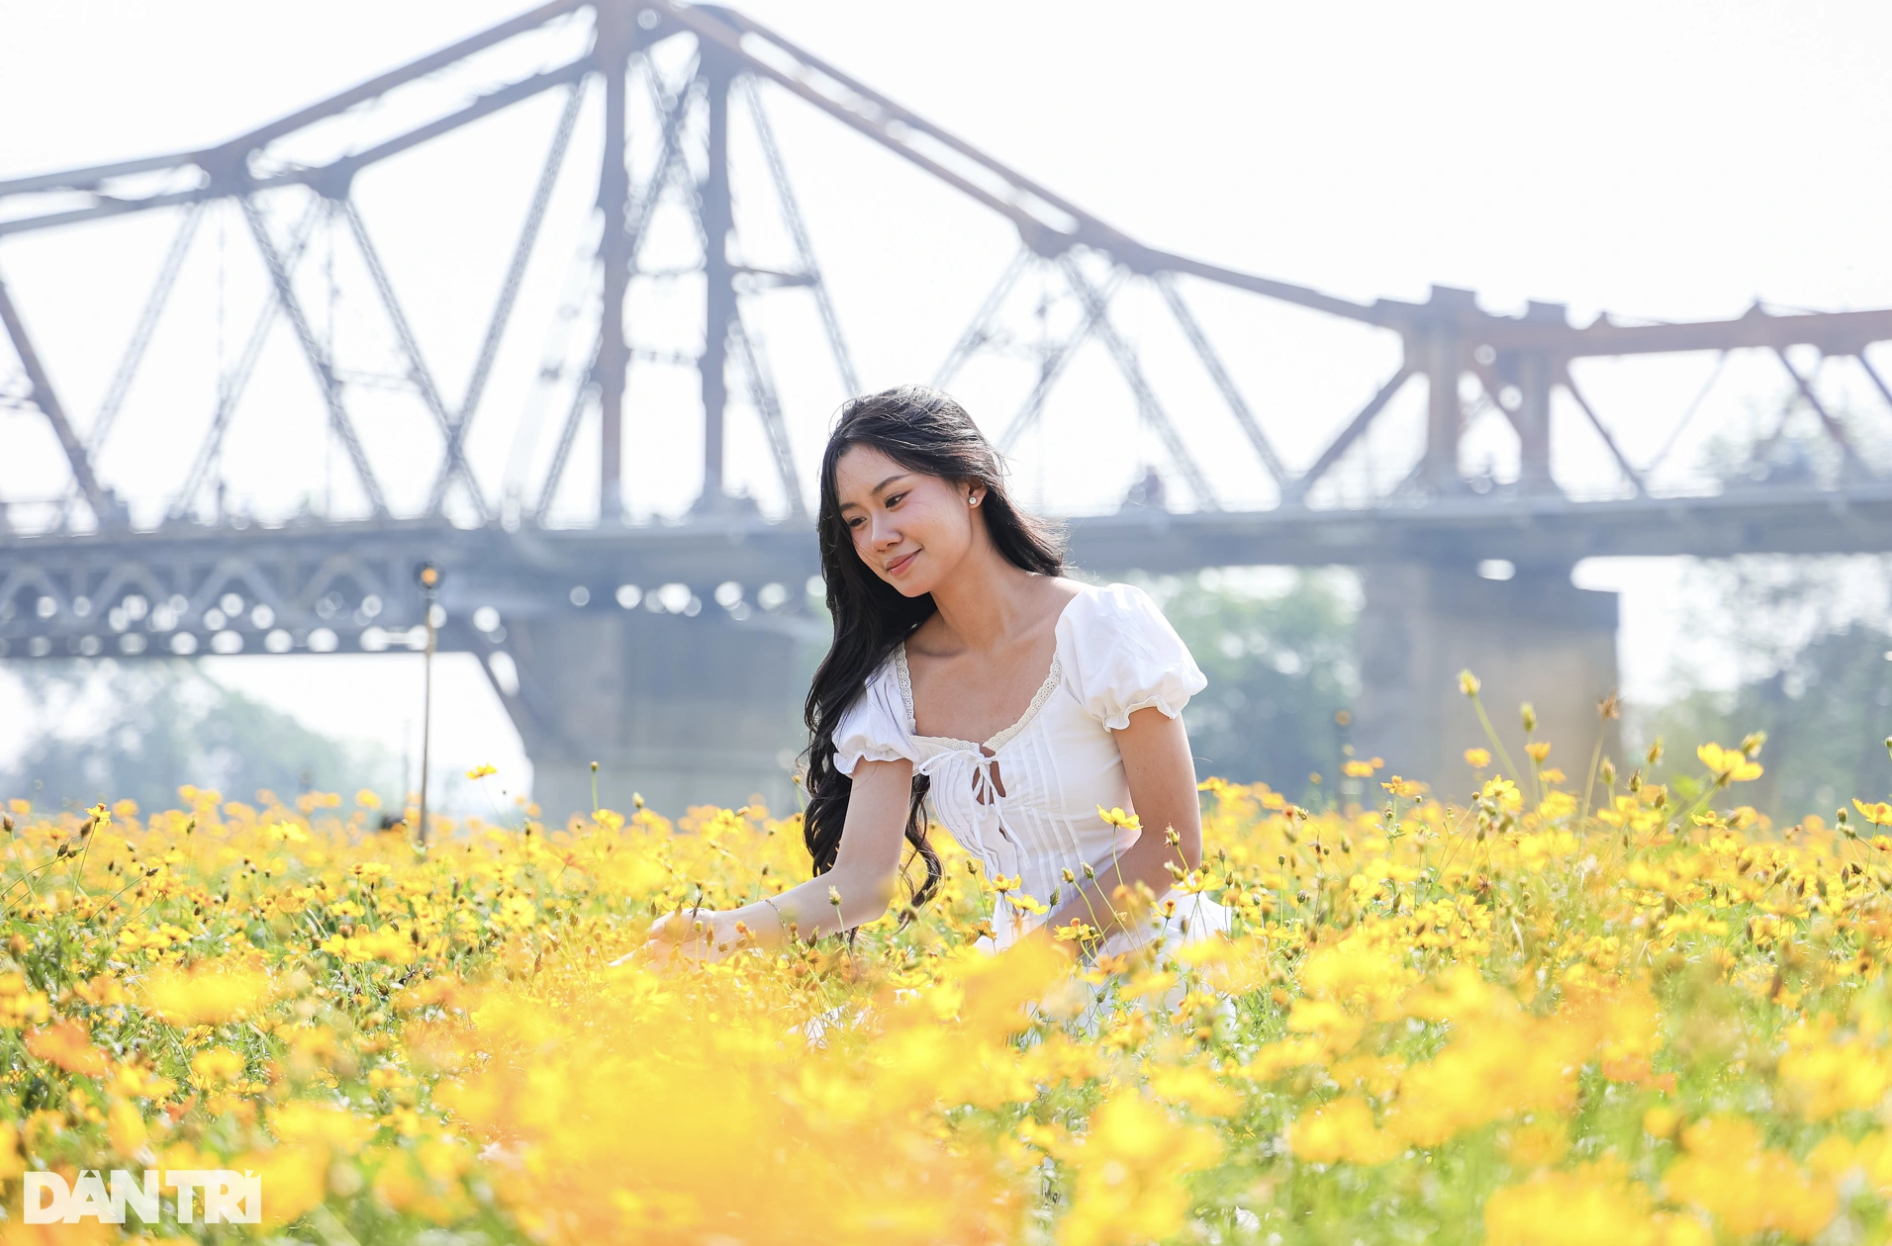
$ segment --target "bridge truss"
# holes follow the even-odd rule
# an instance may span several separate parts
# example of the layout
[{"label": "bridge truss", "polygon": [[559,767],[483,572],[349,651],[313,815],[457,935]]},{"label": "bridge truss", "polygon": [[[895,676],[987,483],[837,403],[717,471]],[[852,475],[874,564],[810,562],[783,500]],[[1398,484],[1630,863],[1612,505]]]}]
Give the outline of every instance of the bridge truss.
[{"label": "bridge truss", "polygon": [[[0,496],[0,657],[372,650],[410,643],[421,616],[410,568],[425,558],[447,567],[448,644],[482,653],[515,714],[532,712],[508,666],[505,620],[551,613],[633,609],[690,614],[733,626],[791,626],[813,564],[804,476],[753,307],[774,289],[805,294],[842,395],[859,389],[858,371],[771,124],[764,89],[844,126],[1011,225],[1019,247],[932,379],[943,386],[1009,339],[1002,323],[1028,283],[1053,290],[1069,314],[1033,347],[1034,378],[996,438],[1009,450],[1035,429],[1082,347],[1100,345],[1165,466],[1122,512],[1074,522],[1077,558],[1092,567],[1501,559],[1553,565],[1600,553],[1810,552],[1892,548],[1892,461],[1828,401],[1795,347],[1854,370],[1891,407],[1892,392],[1867,349],[1892,337],[1892,310],[1772,315],[1760,304],[1739,319],[1681,324],[1570,323],[1562,307],[1533,302],[1520,317],[1488,313],[1470,292],[1436,287],[1427,301],[1353,301],[1148,246],[737,11],[665,0],[557,0],[214,147],[0,181],[0,259],[35,233],[163,211],[177,228],[100,405],[83,426],[66,404],[35,341],[33,309],[0,279],[0,319],[16,368],[0,353],[0,403],[38,414],[53,431],[71,480],[64,493],[37,508]],[[545,94],[563,101],[465,383],[452,394],[429,360],[354,188],[361,173]],[[1816,428],[1824,467],[1710,495],[1664,496],[1572,374],[1579,360],[1675,352],[1771,354]],[[156,522],[139,519],[98,467],[207,215],[220,209],[236,217],[269,278],[262,309],[218,387],[215,413]],[[1400,363],[1312,459],[1296,464],[1278,445],[1284,414],[1252,405],[1190,299],[1208,286],[1237,291],[1392,335]],[[576,328],[541,363],[532,394],[553,416],[537,479],[497,492],[474,472],[467,453],[589,95],[603,99],[591,243],[565,310]],[[359,514],[310,513],[264,522],[228,513],[216,498],[217,465],[266,341],[280,331],[292,337],[361,505]],[[628,376],[639,359],[694,370],[703,449],[700,495],[683,523],[624,525]],[[1155,296],[1277,501],[1271,509],[1230,508],[1115,310],[1130,289]],[[364,117],[441,75],[532,37],[568,50],[451,108],[315,160],[309,138]],[[319,234],[350,248],[396,360],[385,376],[350,371],[322,331],[308,270]],[[360,396],[379,382],[416,397],[440,447],[420,506],[399,508],[364,436]],[[1404,391],[1424,385],[1424,442],[1393,488],[1350,508],[1328,486]],[[738,259],[730,134],[736,118],[757,138],[787,262]],[[700,293],[701,344],[670,350],[635,343],[627,319],[638,285],[688,279]],[[1617,469],[1615,497],[1580,501],[1560,489],[1550,430],[1553,400],[1576,412]],[[728,413],[740,404],[755,413],[783,504],[772,520],[727,487]],[[1517,443],[1518,474],[1498,489],[1468,475],[1462,459],[1471,428],[1496,417]],[[701,260],[686,273],[646,258],[663,211],[680,214]],[[589,501],[589,523],[561,522],[557,502],[579,487]],[[653,124],[640,161],[627,122],[637,95]],[[595,443],[596,481],[573,483],[570,471],[587,436]]]}]

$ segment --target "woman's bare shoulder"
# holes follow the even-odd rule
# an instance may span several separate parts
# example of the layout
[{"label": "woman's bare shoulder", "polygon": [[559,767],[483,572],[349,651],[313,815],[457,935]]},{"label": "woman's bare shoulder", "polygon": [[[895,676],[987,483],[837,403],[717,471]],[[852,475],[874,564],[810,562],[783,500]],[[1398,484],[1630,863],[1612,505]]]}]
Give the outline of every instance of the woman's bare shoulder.
[{"label": "woman's bare shoulder", "polygon": [[1041,583],[1041,588],[1060,606],[1088,590],[1091,586],[1080,580],[1064,576],[1045,575],[1036,577]]}]

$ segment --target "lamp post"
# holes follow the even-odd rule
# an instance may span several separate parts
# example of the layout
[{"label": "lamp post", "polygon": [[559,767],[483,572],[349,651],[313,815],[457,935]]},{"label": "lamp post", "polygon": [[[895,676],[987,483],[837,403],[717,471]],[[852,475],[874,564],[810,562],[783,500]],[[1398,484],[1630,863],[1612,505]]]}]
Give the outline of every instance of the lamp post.
[{"label": "lamp post", "polygon": [[416,569],[416,580],[423,593],[426,636],[424,656],[423,729],[420,785],[418,841],[423,848],[428,842],[428,805],[431,717],[431,673],[436,644],[436,618],[438,590],[442,576],[440,569],[432,562],[424,562]]}]

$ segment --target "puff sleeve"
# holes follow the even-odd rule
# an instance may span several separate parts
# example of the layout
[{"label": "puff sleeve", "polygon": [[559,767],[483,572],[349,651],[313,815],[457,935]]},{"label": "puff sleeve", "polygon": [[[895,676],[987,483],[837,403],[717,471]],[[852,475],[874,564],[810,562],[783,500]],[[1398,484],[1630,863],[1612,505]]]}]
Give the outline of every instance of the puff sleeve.
[{"label": "puff sleeve", "polygon": [[1176,717],[1190,698],[1208,684],[1180,637],[1147,594],[1132,585],[1116,584],[1091,590],[1072,603],[1062,623],[1070,628],[1068,651],[1073,659],[1073,687],[1084,708],[1110,731],[1127,728],[1131,712],[1154,705],[1168,717]]},{"label": "puff sleeve", "polygon": [[870,677],[862,695],[842,714],[834,735],[836,771],[851,777],[861,760],[882,761],[917,760],[918,754],[906,724],[904,704],[890,660]]}]

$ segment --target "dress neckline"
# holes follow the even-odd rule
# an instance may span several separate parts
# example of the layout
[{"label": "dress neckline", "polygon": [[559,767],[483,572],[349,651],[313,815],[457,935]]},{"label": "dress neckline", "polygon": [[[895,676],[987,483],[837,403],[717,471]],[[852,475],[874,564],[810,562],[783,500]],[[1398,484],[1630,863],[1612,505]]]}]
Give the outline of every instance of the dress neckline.
[{"label": "dress neckline", "polygon": [[1054,625],[1054,649],[1046,676],[1024,712],[1017,720],[982,743],[957,737],[923,735],[917,731],[917,719],[904,638],[894,649],[895,666],[909,733],[915,739],[963,746],[981,751],[994,753],[1019,734],[1034,718],[1062,681],[1062,668],[1059,636],[1065,616],[1073,603],[1090,591],[1092,586],[1085,585],[1062,606]]}]

